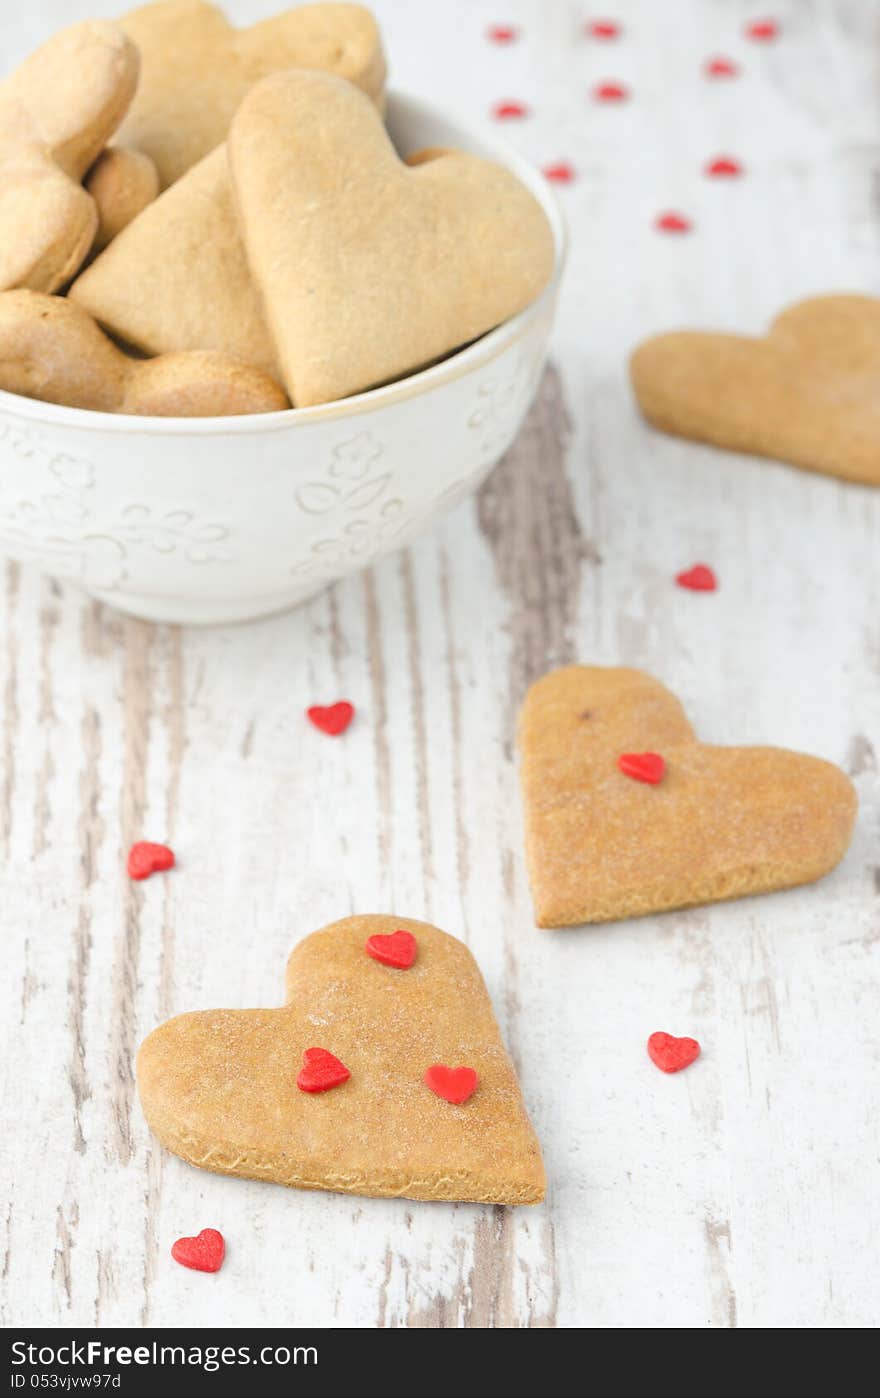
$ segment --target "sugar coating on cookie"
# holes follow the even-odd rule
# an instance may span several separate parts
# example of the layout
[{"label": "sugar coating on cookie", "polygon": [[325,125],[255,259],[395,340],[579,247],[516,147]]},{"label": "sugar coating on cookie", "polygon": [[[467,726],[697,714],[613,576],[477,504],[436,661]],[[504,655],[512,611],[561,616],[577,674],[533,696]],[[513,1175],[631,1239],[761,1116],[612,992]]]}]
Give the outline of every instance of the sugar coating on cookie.
[{"label": "sugar coating on cookie", "polygon": [[[201,1168],[294,1186],[378,1196],[520,1204],[542,1200],[546,1186],[541,1155],[477,965],[464,944],[431,925],[395,916],[354,916],[309,935],[295,949],[288,961],[285,1008],[272,1010],[212,1010],[177,1016],[149,1035],[137,1057],[139,1095],[150,1126],[167,1148]],[[318,1044],[351,1074],[331,1091],[304,1091],[296,1087],[305,1052]],[[479,1076],[479,1089],[458,1105],[427,1087],[424,1075],[433,1065],[466,1064]],[[405,927],[418,941],[418,957],[404,973],[364,954],[369,938],[389,936]]]},{"label": "sugar coating on cookie", "polygon": [[[779,889],[816,880],[838,864],[848,845],[856,813],[856,795],[847,775],[828,761],[773,747],[712,747],[698,741],[679,701],[656,678],[632,669],[572,666],[548,674],[531,687],[524,702],[519,725],[526,859],[538,926],[559,927],[612,920]],[[663,755],[665,772],[658,785],[630,779],[618,768],[620,754],[652,750]]]},{"label": "sugar coating on cookie", "polygon": [[776,318],[767,337],[757,339],[739,335],[682,330],[657,336],[641,344],[631,356],[630,373],[637,401],[646,420],[664,432],[739,452],[774,458],[805,469],[876,486],[880,484],[880,401],[875,389],[880,368],[880,299],[861,295],[829,295],[794,304]]}]

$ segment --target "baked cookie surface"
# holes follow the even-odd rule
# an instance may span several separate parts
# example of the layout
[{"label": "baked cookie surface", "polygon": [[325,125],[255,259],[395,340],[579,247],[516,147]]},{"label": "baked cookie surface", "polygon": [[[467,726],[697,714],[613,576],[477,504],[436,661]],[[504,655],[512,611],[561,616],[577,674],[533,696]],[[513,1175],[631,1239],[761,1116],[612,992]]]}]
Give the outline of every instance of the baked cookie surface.
[{"label": "baked cookie surface", "polygon": [[277,356],[265,326],[259,296],[250,275],[234,213],[225,146],[221,145],[145,208],[75,280],[69,296],[113,335],[147,355],[196,350],[231,354],[276,377]]},{"label": "baked cookie surface", "polygon": [[[138,1086],[147,1121],[162,1143],[185,1160],[206,1169],[294,1186],[368,1195],[513,1204],[539,1202],[546,1188],[541,1154],[478,967],[464,944],[429,924],[388,916],[353,916],[305,937],[292,953],[287,967],[285,1008],[271,1010],[211,1010],[178,1016],[155,1030],[141,1046],[137,1063]],[[465,1065],[477,1071],[478,1088],[461,1106],[444,1099],[425,1085],[424,1074],[434,1064]],[[351,1077],[328,1091],[301,1090],[297,1085],[305,1051],[318,1046],[347,1067]],[[403,927],[415,936],[418,954],[408,970],[384,964],[365,951],[367,938],[390,935]]]},{"label": "baked cookie surface", "polygon": [[44,401],[82,409],[149,416],[222,416],[281,411],[290,406],[281,388],[269,375],[230,355],[196,351],[165,354],[148,360],[129,356],[104,335],[88,314],[70,299],[22,289],[0,293],[0,389]]},{"label": "baked cookie surface", "polygon": [[[838,864],[848,845],[856,813],[856,793],[845,773],[827,761],[774,747],[716,747],[699,742],[678,699],[654,678],[633,669],[573,666],[548,674],[532,686],[523,705],[519,728],[527,867],[539,927],[559,927],[606,921],[780,889],[818,879]],[[661,780],[634,780],[617,765],[623,755],[662,756],[665,766]]]},{"label": "baked cookie surface", "polygon": [[538,200],[509,169],[465,152],[442,153],[413,167],[400,159],[374,106],[351,84],[319,71],[293,70],[266,78],[249,92],[234,117],[227,144],[236,206],[248,260],[291,400],[298,408],[333,401],[414,373],[514,317],[538,296],[552,276],[555,252],[552,228]]},{"label": "baked cookie surface", "polygon": [[59,290],[77,271],[90,250],[98,225],[96,204],[79,183],[121,121],[136,89],[140,60],[134,45],[119,28],[105,21],[86,21],[66,27],[35,50],[0,86],[0,290],[22,287],[47,293]]},{"label": "baked cookie surface", "polygon": [[632,383],[641,412],[651,424],[665,432],[739,452],[774,458],[805,469],[876,486],[880,479],[880,299],[861,295],[828,295],[796,303],[776,317],[766,338],[682,330],[654,337],[635,349],[630,364]]},{"label": "baked cookie surface", "polygon": [[202,0],[158,0],[127,13],[119,23],[140,50],[142,69],[137,93],[120,134],[120,141],[148,154],[156,164],[163,188],[175,181],[225,139],[232,116],[251,85],[273,72],[292,67],[328,69],[360,87],[375,101],[380,101],[386,72],[380,36],[373,15],[359,4],[317,3],[293,7],[244,29],[234,27],[219,7]]}]

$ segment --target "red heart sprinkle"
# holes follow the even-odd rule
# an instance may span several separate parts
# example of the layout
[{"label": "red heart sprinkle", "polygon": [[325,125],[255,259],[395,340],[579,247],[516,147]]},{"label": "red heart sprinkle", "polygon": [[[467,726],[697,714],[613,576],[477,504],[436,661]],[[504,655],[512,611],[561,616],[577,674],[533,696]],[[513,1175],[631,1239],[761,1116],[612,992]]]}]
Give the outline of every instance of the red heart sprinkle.
[{"label": "red heart sprinkle", "polygon": [[217,1229],[205,1228],[196,1236],[180,1238],[173,1243],[171,1253],[174,1260],[187,1268],[211,1273],[219,1270],[224,1260],[225,1252],[225,1243],[223,1235]]},{"label": "red heart sprinkle", "polygon": [[685,233],[690,231],[693,223],[685,216],[672,210],[658,216],[655,220],[655,228],[659,231],[673,233]]},{"label": "red heart sprinkle", "polygon": [[417,940],[408,930],[399,929],[391,934],[373,934],[366,940],[365,949],[369,956],[385,965],[399,969],[408,969],[413,965],[417,952]]},{"label": "red heart sprinkle", "polygon": [[743,173],[743,166],[734,158],[726,156],[719,156],[708,163],[705,168],[705,174],[710,177],[737,177]]},{"label": "red heart sprinkle", "polygon": [[707,60],[703,68],[707,76],[715,78],[725,78],[738,76],[739,70],[738,65],[732,60],[726,57],[720,56]]},{"label": "red heart sprinkle", "polygon": [[456,1105],[462,1104],[472,1096],[478,1085],[478,1075],[471,1067],[450,1068],[444,1065],[436,1064],[428,1068],[424,1076],[425,1083],[434,1093],[449,1102]]},{"label": "red heart sprinkle", "polygon": [[175,866],[175,856],[172,850],[165,845],[143,841],[139,841],[132,845],[128,855],[127,870],[130,877],[136,880],[144,880],[153,873],[167,870]]},{"label": "red heart sprinkle", "polygon": [[701,1051],[700,1044],[695,1039],[687,1037],[677,1037],[664,1032],[656,1032],[651,1034],[647,1042],[648,1053],[655,1065],[666,1073],[678,1072],[693,1063]]},{"label": "red heart sprinkle", "polygon": [[629,90],[622,84],[614,82],[603,82],[593,89],[593,99],[602,102],[615,102],[626,101],[629,96]]},{"label": "red heart sprinkle", "polygon": [[509,25],[492,25],[487,31],[487,38],[492,42],[500,44],[508,44],[516,41],[519,36],[519,31],[515,26]]},{"label": "red heart sprinkle", "polygon": [[529,115],[529,109],[524,103],[513,100],[498,102],[492,109],[492,115],[498,120],[520,119]]},{"label": "red heart sprinkle", "polygon": [[775,39],[779,32],[779,25],[777,21],[769,19],[750,22],[745,29],[746,37],[753,40],[762,41],[769,41]]},{"label": "red heart sprinkle", "polygon": [[574,168],[568,162],[560,162],[543,167],[543,172],[546,179],[552,183],[567,184],[573,182],[576,176]]},{"label": "red heart sprinkle", "polygon": [[305,1050],[303,1054],[303,1065],[297,1077],[297,1085],[303,1092],[316,1093],[323,1092],[345,1083],[351,1076],[350,1070],[336,1057],[325,1048],[314,1047]]},{"label": "red heart sprinkle", "polygon": [[306,711],[307,716],[314,726],[328,735],[335,736],[341,735],[351,723],[355,712],[353,705],[346,701],[341,701],[326,707],[318,705],[311,706]]},{"label": "red heart sprinkle", "polygon": [[697,564],[692,567],[677,574],[675,580],[680,587],[691,590],[708,592],[717,590],[718,585],[717,576],[709,566],[704,564]]},{"label": "red heart sprinkle", "polygon": [[621,26],[612,20],[595,20],[585,24],[585,32],[591,37],[604,40],[618,38],[621,32]]},{"label": "red heart sprinkle", "polygon": [[619,756],[617,765],[620,771],[627,776],[639,781],[650,784],[658,784],[663,778],[666,766],[664,758],[659,754],[652,751],[642,753],[627,753]]}]

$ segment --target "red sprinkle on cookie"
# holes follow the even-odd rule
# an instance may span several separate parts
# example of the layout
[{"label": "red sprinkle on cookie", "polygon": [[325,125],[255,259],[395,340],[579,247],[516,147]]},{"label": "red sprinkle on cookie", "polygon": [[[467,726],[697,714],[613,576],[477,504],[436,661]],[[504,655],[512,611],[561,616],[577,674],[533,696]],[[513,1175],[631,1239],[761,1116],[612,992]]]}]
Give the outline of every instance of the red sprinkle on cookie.
[{"label": "red sprinkle on cookie", "polygon": [[424,1076],[425,1083],[435,1094],[452,1104],[459,1105],[468,1100],[476,1090],[478,1083],[478,1076],[474,1069],[464,1066],[453,1068],[437,1064],[428,1068]]},{"label": "red sprinkle on cookie", "polygon": [[712,78],[730,78],[738,76],[739,72],[738,66],[732,59],[721,56],[717,56],[706,61],[704,68],[705,75]]},{"label": "red sprinkle on cookie", "polygon": [[183,1237],[176,1240],[171,1247],[171,1255],[175,1261],[187,1268],[210,1273],[217,1272],[222,1265],[225,1255],[225,1241],[223,1236],[217,1229],[205,1228],[197,1236]]},{"label": "red sprinkle on cookie", "polygon": [[297,1085],[300,1090],[311,1093],[320,1093],[345,1083],[351,1076],[350,1070],[334,1055],[324,1048],[314,1047],[305,1050],[303,1054],[303,1065],[297,1077]]},{"label": "red sprinkle on cookie", "polygon": [[162,844],[140,841],[133,844],[129,852],[127,862],[127,870],[130,877],[135,880],[147,879],[151,874],[171,869],[175,864],[175,855],[169,847]]},{"label": "red sprinkle on cookie", "polygon": [[710,177],[739,177],[743,172],[743,167],[739,161],[732,157],[726,156],[719,156],[707,163],[705,170],[705,174]]},{"label": "red sprinkle on cookie", "polygon": [[506,25],[498,24],[489,27],[487,31],[487,38],[492,42],[499,44],[509,44],[515,42],[519,36],[519,31],[514,25]]},{"label": "red sprinkle on cookie", "polygon": [[621,27],[616,21],[597,19],[586,23],[584,27],[585,31],[590,37],[603,40],[616,39],[621,34]]},{"label": "red sprinkle on cookie", "polygon": [[628,753],[618,756],[618,768],[624,775],[647,784],[658,784],[663,778],[666,766],[664,758],[659,754],[651,751],[642,753]]},{"label": "red sprinkle on cookie", "polygon": [[353,705],[346,701],[340,701],[332,705],[328,706],[313,705],[306,710],[307,717],[316,728],[328,735],[337,736],[345,732],[353,719],[355,711]]},{"label": "red sprinkle on cookie", "polygon": [[399,929],[390,934],[375,934],[366,939],[365,950],[369,956],[385,965],[398,969],[409,969],[415,961],[417,952],[417,940],[410,931]]},{"label": "red sprinkle on cookie", "polygon": [[529,108],[525,103],[514,100],[505,100],[495,104],[492,109],[492,115],[499,120],[523,119],[529,115]]},{"label": "red sprinkle on cookie", "polygon": [[573,167],[567,162],[560,162],[543,167],[543,172],[546,179],[552,183],[565,184],[572,183],[576,177],[576,173]]},{"label": "red sprinkle on cookie", "polygon": [[745,26],[745,36],[752,40],[763,42],[771,41],[778,37],[779,31],[779,23],[772,19],[764,19],[751,22]]},{"label": "red sprinkle on cookie", "polygon": [[701,1049],[700,1044],[695,1039],[687,1037],[677,1037],[664,1032],[656,1032],[651,1034],[647,1042],[648,1054],[657,1067],[666,1073],[675,1073],[689,1066],[700,1055]]},{"label": "red sprinkle on cookie", "polygon": [[685,233],[691,231],[692,223],[685,215],[674,211],[667,211],[657,216],[654,226],[658,231],[670,233]]},{"label": "red sprinkle on cookie", "polygon": [[629,97],[629,91],[626,86],[618,82],[606,81],[595,86],[593,90],[593,99],[600,102],[619,102],[626,101]]},{"label": "red sprinkle on cookie", "polygon": [[710,592],[718,589],[718,581],[715,572],[707,565],[699,563],[675,575],[675,581],[678,586],[689,590]]}]

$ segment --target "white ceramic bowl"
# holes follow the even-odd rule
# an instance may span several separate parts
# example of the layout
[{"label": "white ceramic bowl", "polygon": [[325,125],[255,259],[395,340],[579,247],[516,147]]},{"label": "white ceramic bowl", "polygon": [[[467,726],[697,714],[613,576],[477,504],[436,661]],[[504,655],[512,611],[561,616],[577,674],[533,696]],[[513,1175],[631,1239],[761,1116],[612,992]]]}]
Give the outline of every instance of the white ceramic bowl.
[{"label": "white ceramic bowl", "polygon": [[96,598],[139,617],[179,623],[217,623],[251,619],[285,609],[382,554],[406,544],[433,518],[478,486],[511,443],[531,403],[545,362],[566,243],[560,213],[544,179],[506,148],[476,137],[422,102],[399,94],[388,99],[388,127],[402,155],[425,146],[455,145],[509,166],[540,200],[555,231],[555,276],[538,300],[521,314],[442,363],[403,380],[332,404],[264,415],[203,419],[146,418],[99,413],[45,404],[0,391],[0,550],[17,559],[37,561],[49,574],[73,580]]}]

